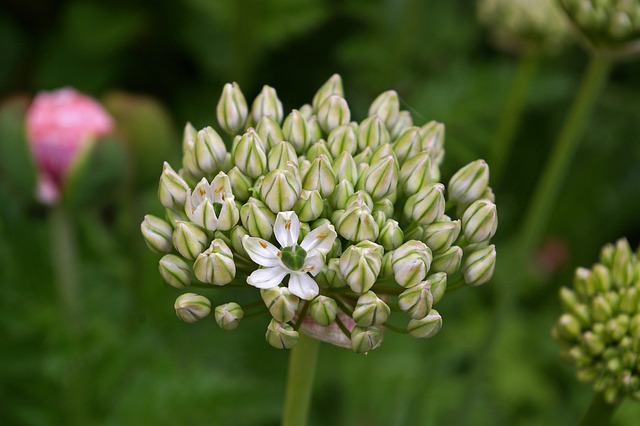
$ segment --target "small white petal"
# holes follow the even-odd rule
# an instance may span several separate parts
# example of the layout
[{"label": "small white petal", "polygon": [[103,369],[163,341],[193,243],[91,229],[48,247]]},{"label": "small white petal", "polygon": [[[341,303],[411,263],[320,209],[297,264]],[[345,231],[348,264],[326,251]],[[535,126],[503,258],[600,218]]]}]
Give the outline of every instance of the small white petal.
[{"label": "small white petal", "polygon": [[272,288],[278,286],[289,272],[281,267],[278,266],[255,270],[247,279],[247,283],[257,288],[264,289]]},{"label": "small white petal", "polygon": [[213,194],[211,190],[211,187],[207,179],[203,177],[195,187],[193,191],[188,196],[191,200],[193,205],[198,205],[206,198],[213,202]]},{"label": "small white petal", "polygon": [[276,218],[274,226],[274,234],[281,247],[289,247],[297,244],[300,230],[300,222],[295,212],[291,211],[284,212],[279,212]]},{"label": "small white petal", "polygon": [[314,250],[306,256],[303,266],[301,270],[303,272],[307,272],[314,276],[315,276],[321,271],[324,264],[324,258],[322,254],[316,250]]},{"label": "small white petal", "polygon": [[289,282],[288,287],[291,292],[295,295],[304,300],[310,300],[317,296],[319,292],[319,288],[316,282],[309,276],[306,273],[292,272],[289,278]]},{"label": "small white petal", "polygon": [[308,253],[315,250],[325,255],[329,252],[337,236],[333,225],[326,223],[308,233],[303,240],[300,245]]},{"label": "small white petal", "polygon": [[211,201],[214,202],[220,203],[224,202],[225,198],[232,195],[232,190],[230,181],[228,176],[224,172],[220,172],[211,182],[210,187]]},{"label": "small white petal", "polygon": [[274,245],[260,238],[245,235],[242,242],[245,250],[252,260],[259,265],[267,267],[282,266],[282,264],[278,255],[280,252]]}]

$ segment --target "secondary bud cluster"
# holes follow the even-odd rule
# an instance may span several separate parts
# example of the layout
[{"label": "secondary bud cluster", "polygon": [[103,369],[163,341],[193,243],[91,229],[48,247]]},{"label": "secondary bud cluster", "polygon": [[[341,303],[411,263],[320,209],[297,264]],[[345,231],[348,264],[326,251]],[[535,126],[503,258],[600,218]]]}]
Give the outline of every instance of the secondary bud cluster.
[{"label": "secondary bud cluster", "polygon": [[148,214],[140,227],[150,249],[165,254],[160,261],[160,274],[171,287],[210,290],[228,286],[251,286],[259,289],[256,303],[242,305],[215,295],[206,299],[189,292],[175,306],[179,317],[192,323],[211,312],[208,300],[216,301],[215,320],[223,330],[235,329],[247,310],[266,309],[271,317],[265,339],[278,349],[294,347],[300,330],[313,337],[364,353],[381,345],[387,321],[419,339],[435,335],[443,322],[435,307],[448,289],[485,284],[492,276],[496,257],[495,246],[489,243],[497,229],[497,211],[489,181],[489,166],[482,160],[471,162],[453,175],[446,186],[441,182],[440,165],[444,157],[445,126],[435,121],[415,126],[408,111],[401,111],[397,92],[387,91],[374,100],[364,121],[353,122],[339,75],[334,75],[316,93],[311,103],[285,114],[275,89],[265,86],[250,107],[237,84],[226,84],[216,110],[221,133],[208,126],[198,131],[188,123],[183,134],[183,164],[177,171],[165,162],[158,190],[159,200],[166,210],[165,220]]},{"label": "secondary bud cluster", "polygon": [[579,32],[583,40],[590,48],[600,52],[616,56],[623,56],[631,54],[637,54],[640,50],[640,1],[636,0],[559,0],[567,15]]},{"label": "secondary bud cluster", "polygon": [[627,396],[640,401],[640,263],[638,259],[639,251],[633,252],[626,239],[621,239],[615,244],[608,244],[601,249],[599,263],[594,264],[591,269],[579,268],[575,271],[573,289],[561,288],[560,297],[564,310],[553,330],[553,336],[561,343],[563,357],[576,365],[578,379],[584,382],[592,382],[594,390],[601,393],[606,401],[613,404]]}]

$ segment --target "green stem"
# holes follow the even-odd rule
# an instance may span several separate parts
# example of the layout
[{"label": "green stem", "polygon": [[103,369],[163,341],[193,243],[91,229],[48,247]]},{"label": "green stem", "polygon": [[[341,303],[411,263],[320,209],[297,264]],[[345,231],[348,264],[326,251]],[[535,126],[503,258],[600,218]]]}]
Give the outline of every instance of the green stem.
[{"label": "green stem", "polygon": [[609,424],[615,412],[619,405],[619,403],[611,404],[605,401],[601,393],[596,392],[589,406],[580,421],[578,426],[605,426]]},{"label": "green stem", "polygon": [[538,68],[540,57],[538,53],[532,52],[521,56],[519,60],[513,81],[511,85],[505,106],[504,111],[498,124],[490,155],[489,162],[491,169],[492,179],[496,182],[501,182],[502,177],[507,160],[512,150],[512,146],[526,105],[527,96],[532,82]]},{"label": "green stem", "polygon": [[537,245],[548,222],[568,171],[570,163],[576,150],[581,134],[590,115],[597,98],[608,77],[612,64],[611,60],[601,56],[593,55],[584,76],[577,96],[562,127],[550,158],[543,172],[526,211],[522,234],[520,239],[521,249],[526,259]]},{"label": "green stem", "polygon": [[308,416],[320,342],[300,332],[298,341],[296,346],[291,350],[289,362],[289,367],[282,425],[285,426],[303,426],[308,424]]},{"label": "green stem", "polygon": [[51,259],[55,284],[57,288],[62,321],[65,328],[66,349],[68,354],[65,377],[66,395],[64,399],[68,405],[69,419],[80,424],[87,424],[88,416],[84,384],[87,379],[84,375],[81,342],[83,323],[83,317],[80,294],[81,290],[75,228],[72,220],[63,206],[55,206],[50,213],[50,227]]}]

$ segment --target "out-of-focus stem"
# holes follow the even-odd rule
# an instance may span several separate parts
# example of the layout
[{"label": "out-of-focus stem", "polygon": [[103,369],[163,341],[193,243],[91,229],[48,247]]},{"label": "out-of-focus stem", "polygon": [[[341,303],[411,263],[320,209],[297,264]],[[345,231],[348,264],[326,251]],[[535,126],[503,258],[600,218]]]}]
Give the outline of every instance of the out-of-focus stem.
[{"label": "out-of-focus stem", "polygon": [[589,406],[580,421],[578,426],[605,426],[609,424],[615,412],[619,405],[619,403],[614,404],[610,404],[604,400],[602,394],[597,392],[594,396]]},{"label": "out-of-focus stem", "polygon": [[308,417],[319,349],[320,342],[300,332],[297,344],[291,351],[290,356],[283,417],[282,426],[303,426],[308,424]]}]

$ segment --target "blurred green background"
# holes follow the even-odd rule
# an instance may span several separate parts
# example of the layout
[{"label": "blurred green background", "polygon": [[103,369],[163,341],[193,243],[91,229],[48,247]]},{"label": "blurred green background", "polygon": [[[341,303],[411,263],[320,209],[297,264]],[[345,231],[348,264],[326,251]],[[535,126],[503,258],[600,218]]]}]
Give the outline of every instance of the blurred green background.
[{"label": "blurred green background", "polygon": [[[236,332],[222,332],[211,319],[190,326],[176,319],[172,306],[178,291],[164,284],[156,268],[160,256],[148,251],[138,230],[144,213],[163,213],[155,194],[163,159],[178,165],[182,128],[187,120],[197,128],[215,124],[215,107],[224,83],[236,80],[249,100],[266,84],[275,87],[287,111],[309,101],[317,89],[332,73],[341,73],[354,118],[364,119],[369,103],[382,91],[394,88],[418,125],[433,119],[446,123],[447,135],[443,182],[468,161],[487,157],[519,60],[494,48],[476,18],[474,1],[455,0],[285,0],[65,1],[30,0],[0,5],[0,399],[1,425],[279,425],[289,353],[271,348],[263,338],[268,318],[247,319]],[[640,235],[640,60],[617,64],[595,108],[553,212],[539,256],[531,260],[536,273],[527,275],[501,255],[512,248],[532,191],[579,84],[588,56],[574,43],[559,55],[544,58],[533,81],[514,149],[501,180],[493,181],[500,217],[497,276],[486,286],[448,294],[438,307],[445,324],[437,336],[425,342],[387,332],[383,346],[364,357],[337,347],[322,346],[311,414],[312,425],[563,425],[575,423],[591,398],[590,386],[577,383],[572,366],[563,363],[549,330],[561,312],[556,290],[570,283],[574,268],[595,263],[600,246],[626,235],[635,248]],[[52,274],[48,211],[34,201],[28,154],[23,140],[22,113],[33,93],[68,85],[101,99],[118,120],[120,142],[102,144],[91,166],[92,189],[76,199],[74,218],[81,262],[83,314],[79,346],[69,350]],[[63,391],[70,358],[81,368],[86,410],[75,418]],[[627,401],[620,407],[613,424],[634,425],[640,417],[640,405]],[[507,288],[515,294],[504,314],[495,315]]]}]

